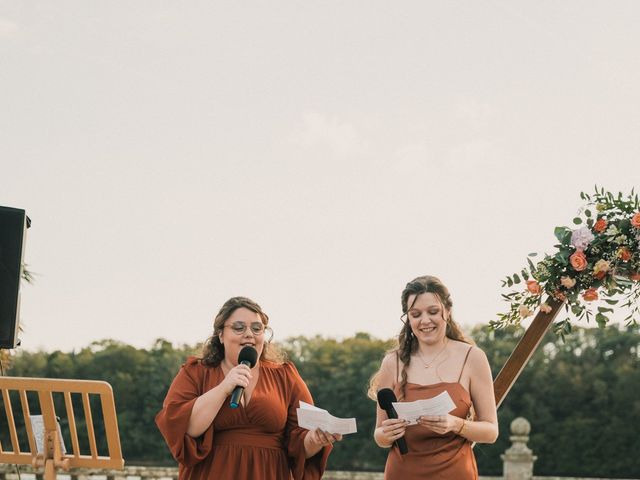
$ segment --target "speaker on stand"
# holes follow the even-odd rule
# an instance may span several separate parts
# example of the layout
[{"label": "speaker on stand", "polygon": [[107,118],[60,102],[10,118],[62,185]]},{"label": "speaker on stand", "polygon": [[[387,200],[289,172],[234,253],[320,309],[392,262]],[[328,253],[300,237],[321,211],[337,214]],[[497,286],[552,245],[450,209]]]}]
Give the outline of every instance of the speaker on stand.
[{"label": "speaker on stand", "polygon": [[20,285],[23,272],[23,255],[26,236],[26,230],[30,225],[30,220],[26,215],[24,210],[0,206],[0,349],[13,349],[21,343],[18,337],[20,297]]}]

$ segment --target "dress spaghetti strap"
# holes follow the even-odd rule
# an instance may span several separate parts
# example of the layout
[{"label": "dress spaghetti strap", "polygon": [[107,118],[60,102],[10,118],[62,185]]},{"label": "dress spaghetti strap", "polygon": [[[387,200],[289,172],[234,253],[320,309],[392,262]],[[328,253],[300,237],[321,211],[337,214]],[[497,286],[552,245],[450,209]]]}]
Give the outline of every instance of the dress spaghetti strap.
[{"label": "dress spaghetti strap", "polygon": [[471,350],[472,350],[473,346],[472,344],[468,350],[466,354],[465,358],[459,377],[457,381],[459,383],[460,381],[465,367]]}]

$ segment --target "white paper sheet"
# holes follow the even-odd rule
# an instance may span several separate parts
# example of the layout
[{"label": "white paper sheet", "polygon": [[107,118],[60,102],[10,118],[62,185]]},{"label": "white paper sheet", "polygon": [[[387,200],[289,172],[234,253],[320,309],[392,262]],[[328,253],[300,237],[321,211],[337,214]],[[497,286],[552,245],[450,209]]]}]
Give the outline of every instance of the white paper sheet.
[{"label": "white paper sheet", "polygon": [[[43,416],[41,415],[30,415],[30,419],[34,436],[36,443],[36,452],[44,453],[44,432],[45,432]],[[61,446],[62,453],[66,455],[66,448],[61,434],[60,425],[58,421],[56,421],[57,425],[58,434]]]},{"label": "white paper sheet", "polygon": [[357,433],[356,419],[352,418],[344,419],[333,416],[327,411],[314,406],[300,400],[300,407],[297,408],[298,424],[301,427],[309,430],[313,430],[319,428],[327,432],[334,434],[338,433],[343,434]]},{"label": "white paper sheet", "polygon": [[413,425],[417,424],[417,419],[421,416],[433,415],[438,416],[445,415],[455,409],[455,404],[446,390],[435,397],[428,399],[424,399],[411,402],[393,402],[392,404],[396,411],[399,419],[403,419],[408,421],[409,425]]}]

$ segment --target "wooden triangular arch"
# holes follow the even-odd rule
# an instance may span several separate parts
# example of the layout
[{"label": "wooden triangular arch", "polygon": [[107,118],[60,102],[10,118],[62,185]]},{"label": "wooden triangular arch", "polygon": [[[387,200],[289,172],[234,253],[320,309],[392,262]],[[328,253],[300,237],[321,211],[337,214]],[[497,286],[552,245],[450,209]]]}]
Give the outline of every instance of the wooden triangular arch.
[{"label": "wooden triangular arch", "polygon": [[499,407],[540,343],[542,339],[560,310],[564,303],[549,297],[546,302],[552,309],[547,313],[539,311],[501,370],[494,381],[494,389],[496,406]]}]

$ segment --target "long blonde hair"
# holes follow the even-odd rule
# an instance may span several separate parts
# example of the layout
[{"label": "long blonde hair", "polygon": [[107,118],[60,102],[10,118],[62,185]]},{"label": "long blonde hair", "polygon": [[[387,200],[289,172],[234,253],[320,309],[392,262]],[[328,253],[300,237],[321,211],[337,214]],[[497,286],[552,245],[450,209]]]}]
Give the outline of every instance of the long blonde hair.
[{"label": "long blonde hair", "polygon": [[[473,341],[465,336],[458,324],[454,321],[451,311],[453,304],[449,290],[436,276],[422,276],[414,279],[407,284],[401,295],[403,326],[398,336],[398,345],[388,353],[395,354],[398,361],[402,362],[401,381],[398,387],[400,400],[404,397],[404,391],[407,381],[407,368],[411,359],[411,355],[418,350],[418,342],[411,329],[410,321],[406,317],[408,311],[413,305],[408,305],[409,296],[415,295],[413,303],[417,300],[418,296],[425,293],[433,293],[439,300],[448,314],[445,318],[446,322],[446,338],[459,341],[473,345]],[[375,400],[379,386],[380,370],[371,377],[368,396]]]}]

